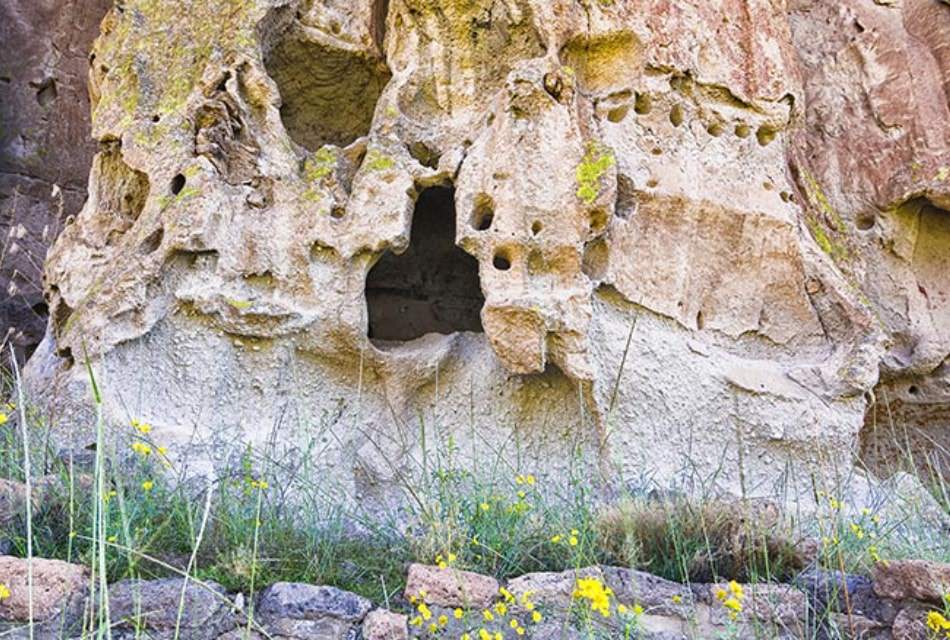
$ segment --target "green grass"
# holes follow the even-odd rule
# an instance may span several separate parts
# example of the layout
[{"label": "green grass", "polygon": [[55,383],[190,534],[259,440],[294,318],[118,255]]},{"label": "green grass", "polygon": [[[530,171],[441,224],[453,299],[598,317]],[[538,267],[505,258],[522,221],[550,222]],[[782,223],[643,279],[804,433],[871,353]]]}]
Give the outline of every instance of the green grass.
[{"label": "green grass", "polygon": [[[560,571],[600,564],[628,566],[684,583],[736,580],[753,583],[789,580],[809,562],[824,568],[865,574],[877,557],[930,557],[947,560],[947,546],[927,548],[908,543],[900,522],[882,520],[876,505],[850,514],[840,503],[838,489],[816,487],[814,495],[799,498],[817,504],[812,517],[791,519],[766,502],[725,500],[706,493],[660,492],[648,480],[627,481],[622,492],[603,483],[578,455],[565,478],[556,481],[532,475],[531,468],[511,469],[500,447],[493,464],[467,468],[451,438],[445,438],[435,450],[425,450],[410,472],[400,475],[401,504],[391,512],[369,511],[352,502],[329,497],[341,489],[322,483],[306,462],[314,444],[303,446],[299,464],[289,466],[285,450],[248,448],[210,479],[191,478],[170,463],[143,424],[102,426],[95,466],[56,456],[45,417],[26,409],[34,481],[46,474],[31,516],[33,556],[83,563],[104,575],[108,583],[123,579],[186,575],[201,581],[217,581],[229,590],[251,594],[277,581],[331,585],[369,597],[376,603],[409,610],[402,597],[409,562],[433,564],[452,557],[452,565],[505,579],[537,571]],[[10,407],[10,422],[0,426],[0,477],[24,480],[26,458]],[[12,541],[14,555],[28,555],[26,512],[2,534]],[[818,541],[814,559],[804,559],[799,548],[808,538]],[[938,480],[934,494],[946,509],[947,486]]]}]

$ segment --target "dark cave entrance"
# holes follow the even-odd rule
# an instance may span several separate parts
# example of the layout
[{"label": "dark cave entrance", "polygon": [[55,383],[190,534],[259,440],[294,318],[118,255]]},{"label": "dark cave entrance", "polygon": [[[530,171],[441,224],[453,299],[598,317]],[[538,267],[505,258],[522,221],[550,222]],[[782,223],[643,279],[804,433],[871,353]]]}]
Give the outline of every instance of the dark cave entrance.
[{"label": "dark cave entrance", "polygon": [[380,341],[408,341],[430,333],[448,334],[460,331],[482,332],[480,313],[484,301],[479,282],[477,261],[455,245],[455,189],[451,187],[432,187],[424,190],[416,202],[410,235],[410,245],[401,256],[387,252],[369,272],[366,283],[366,293],[369,321],[369,338]]}]

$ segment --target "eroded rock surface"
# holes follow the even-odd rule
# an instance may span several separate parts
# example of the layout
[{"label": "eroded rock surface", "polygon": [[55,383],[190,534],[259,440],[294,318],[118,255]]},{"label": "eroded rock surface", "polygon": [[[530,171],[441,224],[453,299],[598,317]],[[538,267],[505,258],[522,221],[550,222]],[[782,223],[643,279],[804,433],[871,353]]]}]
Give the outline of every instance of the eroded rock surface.
[{"label": "eroded rock surface", "polygon": [[47,314],[41,279],[42,269],[48,246],[55,240],[66,219],[79,213],[86,195],[86,180],[96,146],[90,135],[89,99],[87,95],[88,55],[102,19],[113,4],[111,0],[68,0],[62,1],[4,0],[0,5],[0,125],[0,293],[0,336],[15,347],[19,358],[27,358],[43,337]]},{"label": "eroded rock surface", "polygon": [[867,426],[887,397],[902,401],[907,423],[945,443],[950,343],[950,112],[950,6],[933,0],[880,3],[728,0],[690,4],[513,0],[245,1],[212,0],[184,12],[180,0],[129,0],[109,15],[95,48],[93,130],[102,147],[91,170],[89,203],[54,246],[45,270],[52,330],[30,365],[31,385],[80,420],[88,411],[84,353],[100,374],[108,420],[145,419],[176,455],[205,446],[204,458],[226,457],[236,441],[262,442],[278,427],[285,442],[322,438],[320,465],[356,499],[384,501],[410,467],[428,419],[452,434],[475,464],[518,426],[525,452],[542,473],[561,474],[575,450],[591,468],[674,481],[686,467],[727,491],[766,494],[854,464],[876,444]]}]

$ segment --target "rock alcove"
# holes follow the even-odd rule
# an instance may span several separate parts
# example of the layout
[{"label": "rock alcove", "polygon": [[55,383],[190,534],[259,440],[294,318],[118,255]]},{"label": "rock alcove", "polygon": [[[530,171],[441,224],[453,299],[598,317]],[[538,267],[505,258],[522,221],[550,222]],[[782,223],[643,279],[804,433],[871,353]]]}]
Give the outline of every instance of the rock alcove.
[{"label": "rock alcove", "polygon": [[446,185],[424,189],[415,204],[409,246],[403,254],[385,253],[368,274],[366,285],[370,339],[379,342],[409,341],[429,333],[449,334],[460,331],[482,332],[480,313],[484,301],[479,282],[477,261],[455,245],[455,189]]}]

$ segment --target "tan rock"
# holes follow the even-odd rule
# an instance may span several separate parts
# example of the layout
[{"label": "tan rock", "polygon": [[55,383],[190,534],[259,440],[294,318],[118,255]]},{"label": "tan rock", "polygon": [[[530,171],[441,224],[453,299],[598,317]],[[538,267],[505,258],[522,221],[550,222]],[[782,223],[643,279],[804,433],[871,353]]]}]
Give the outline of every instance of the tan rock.
[{"label": "tan rock", "polygon": [[912,599],[941,604],[945,596],[950,593],[950,563],[943,563],[920,560],[878,562],[874,567],[872,576],[874,592],[879,596],[896,600]]},{"label": "tan rock", "polygon": [[[72,605],[76,599],[81,599],[87,586],[87,571],[85,567],[56,560],[34,558],[32,562],[33,586],[33,613],[35,621],[46,621],[52,619]],[[10,597],[0,601],[0,622],[25,622],[29,620],[28,560],[6,556],[0,556],[0,581],[6,585],[10,592]]]},{"label": "tan rock", "polygon": [[451,568],[441,569],[436,566],[418,564],[414,563],[409,568],[405,591],[406,597],[420,597],[427,603],[448,607],[481,608],[488,606],[498,596],[499,582],[494,578],[471,572]]},{"label": "tan rock", "polygon": [[[368,0],[289,4],[208,0],[182,16],[168,0],[133,0],[109,13],[93,55],[93,134],[100,146],[90,173],[88,202],[50,251],[44,272],[51,330],[26,371],[33,396],[52,404],[77,450],[91,444],[87,372],[76,355],[84,350],[109,379],[102,406],[108,423],[127,423],[127,397],[167,446],[243,441],[256,446],[286,410],[286,388],[313,415],[342,411],[356,424],[314,463],[353,500],[381,509],[400,496],[405,473],[428,442],[405,447],[388,429],[422,427],[420,406],[475,407],[440,416],[440,433],[473,454],[472,466],[492,462],[491,442],[507,441],[516,422],[540,474],[565,478],[572,463],[564,442],[575,439],[583,462],[606,473],[639,472],[672,484],[685,463],[724,492],[782,485],[786,495],[808,494],[812,479],[854,467],[873,387],[901,384],[916,421],[938,434],[950,353],[948,239],[946,6],[929,0],[907,0],[890,8],[864,1],[706,2],[640,7],[628,2]],[[337,402],[358,392],[359,409]],[[790,487],[787,468],[806,469]]]},{"label": "tan rock", "polygon": [[408,619],[406,615],[394,613],[383,609],[376,609],[367,614],[362,627],[362,637],[366,640],[408,640]]},{"label": "tan rock", "polygon": [[911,606],[900,611],[894,621],[891,632],[893,640],[930,640],[935,636],[927,626],[926,622],[929,609],[919,606]]}]

